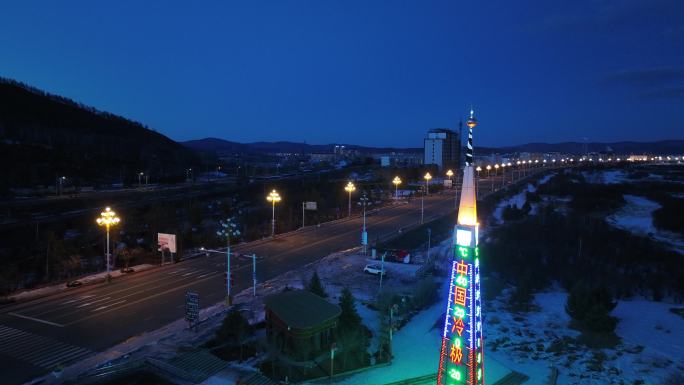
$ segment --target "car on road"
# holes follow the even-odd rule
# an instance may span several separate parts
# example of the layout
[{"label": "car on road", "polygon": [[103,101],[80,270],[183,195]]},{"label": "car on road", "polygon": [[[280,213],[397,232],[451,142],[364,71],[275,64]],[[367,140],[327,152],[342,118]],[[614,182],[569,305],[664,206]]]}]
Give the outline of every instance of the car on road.
[{"label": "car on road", "polygon": [[73,281],[67,282],[66,286],[69,287],[78,287],[82,285],[82,282],[81,282],[77,280],[75,281]]},{"label": "car on road", "polygon": [[364,272],[367,273],[374,275],[381,275],[386,276],[386,271],[378,264],[369,264],[364,267]]}]

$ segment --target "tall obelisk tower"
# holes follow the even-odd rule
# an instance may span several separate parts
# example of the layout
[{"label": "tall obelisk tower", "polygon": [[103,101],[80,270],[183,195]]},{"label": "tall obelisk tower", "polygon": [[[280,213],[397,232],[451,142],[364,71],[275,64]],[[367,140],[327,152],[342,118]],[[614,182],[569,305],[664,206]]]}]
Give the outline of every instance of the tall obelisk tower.
[{"label": "tall obelisk tower", "polygon": [[480,287],[480,265],[478,247],[478,227],[476,204],[476,188],[474,176],[473,147],[473,129],[477,124],[472,108],[468,122],[468,139],[457,224],[454,229],[453,242],[454,247],[449,282],[449,291],[440,354],[440,361],[437,381],[437,385],[484,385],[483,353],[484,347],[482,324],[482,307]]}]

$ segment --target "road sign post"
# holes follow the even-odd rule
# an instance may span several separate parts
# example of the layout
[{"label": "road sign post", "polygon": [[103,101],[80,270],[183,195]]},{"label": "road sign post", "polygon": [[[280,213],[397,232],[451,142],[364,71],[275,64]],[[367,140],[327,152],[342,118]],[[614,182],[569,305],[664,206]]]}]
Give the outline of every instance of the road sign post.
[{"label": "road sign post", "polygon": [[195,292],[186,291],[185,318],[188,323],[190,327],[194,327],[199,319],[199,294]]}]

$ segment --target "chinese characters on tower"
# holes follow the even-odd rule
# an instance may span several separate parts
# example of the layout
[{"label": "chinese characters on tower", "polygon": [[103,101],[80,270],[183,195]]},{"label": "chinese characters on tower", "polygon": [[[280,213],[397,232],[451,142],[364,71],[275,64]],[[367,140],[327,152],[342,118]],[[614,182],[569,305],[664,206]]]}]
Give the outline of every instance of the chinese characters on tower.
[{"label": "chinese characters on tower", "polygon": [[453,239],[454,245],[445,318],[440,351],[440,360],[437,381],[437,385],[484,385],[484,348],[482,318],[482,306],[480,286],[480,265],[478,245],[478,234],[479,226],[477,218],[473,157],[472,132],[477,123],[471,108],[470,117],[467,122],[469,128],[467,150],[461,192],[457,225],[455,226]]}]

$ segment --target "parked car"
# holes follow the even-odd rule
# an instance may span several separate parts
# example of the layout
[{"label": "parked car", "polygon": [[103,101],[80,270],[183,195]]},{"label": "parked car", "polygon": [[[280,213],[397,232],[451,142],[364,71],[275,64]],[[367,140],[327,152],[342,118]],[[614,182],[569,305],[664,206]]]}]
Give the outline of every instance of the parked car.
[{"label": "parked car", "polygon": [[82,282],[75,280],[77,281],[73,281],[67,282],[66,286],[69,287],[78,287],[82,285]]},{"label": "parked car", "polygon": [[366,273],[368,273],[374,275],[380,275],[380,274],[384,276],[386,275],[386,271],[378,264],[370,264],[365,266],[364,271]]},{"label": "parked car", "polygon": [[395,262],[408,264],[411,260],[411,255],[408,251],[399,249],[389,249],[385,251],[387,252],[385,260],[391,262]]},{"label": "parked car", "polygon": [[133,273],[135,272],[134,268],[130,267],[126,267],[128,268],[122,268],[120,269],[121,273]]}]

